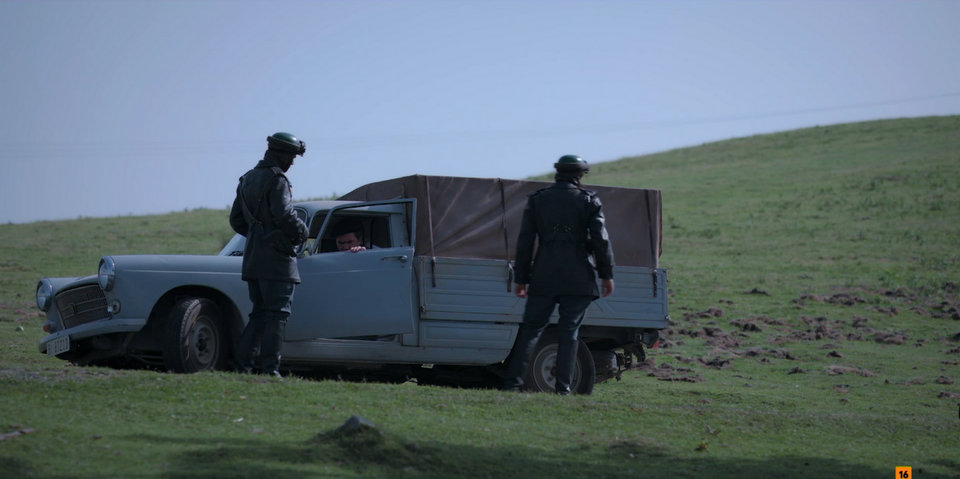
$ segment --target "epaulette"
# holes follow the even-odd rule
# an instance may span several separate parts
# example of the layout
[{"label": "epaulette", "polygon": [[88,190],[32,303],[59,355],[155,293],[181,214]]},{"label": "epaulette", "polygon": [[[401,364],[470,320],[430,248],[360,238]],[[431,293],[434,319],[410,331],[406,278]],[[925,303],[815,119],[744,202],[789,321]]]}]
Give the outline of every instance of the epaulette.
[{"label": "epaulette", "polygon": [[530,198],[532,198],[536,196],[549,189],[551,187],[546,187],[537,190],[526,195]]}]

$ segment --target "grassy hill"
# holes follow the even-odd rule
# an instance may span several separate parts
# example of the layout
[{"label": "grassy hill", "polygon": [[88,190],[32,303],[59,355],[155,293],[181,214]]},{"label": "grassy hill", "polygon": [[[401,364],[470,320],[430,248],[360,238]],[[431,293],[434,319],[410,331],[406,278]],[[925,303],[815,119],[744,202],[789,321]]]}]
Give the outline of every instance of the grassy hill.
[{"label": "grassy hill", "polygon": [[[643,369],[625,373],[622,381],[600,384],[592,396],[511,395],[497,391],[288,379],[281,383],[223,373],[183,375],[73,367],[37,354],[42,322],[33,305],[33,288],[39,277],[93,274],[102,253],[214,253],[231,236],[224,211],[202,210],[158,216],[93,219],[0,226],[0,469],[15,477],[325,477],[872,477],[893,475],[895,466],[912,466],[915,477],[960,477],[960,382],[960,115],[834,125],[731,140],[594,165],[586,183],[659,188],[664,196],[664,265],[670,272],[672,326]],[[330,433],[353,413],[376,421],[385,434],[349,440]]]}]

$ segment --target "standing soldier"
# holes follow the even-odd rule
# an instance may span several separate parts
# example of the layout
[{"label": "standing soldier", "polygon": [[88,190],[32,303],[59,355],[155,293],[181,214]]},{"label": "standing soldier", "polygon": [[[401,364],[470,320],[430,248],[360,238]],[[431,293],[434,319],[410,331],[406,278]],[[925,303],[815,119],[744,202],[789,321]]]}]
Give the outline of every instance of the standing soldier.
[{"label": "standing soldier", "polygon": [[[590,170],[587,162],[575,155],[564,155],[555,164],[555,183],[530,195],[524,212],[517,244],[515,293],[520,298],[527,298],[523,319],[504,380],[504,390],[522,390],[530,356],[557,305],[559,305],[559,319],[556,331],[559,337],[556,365],[556,393],[569,395],[578,345],[578,334],[585,310],[601,293],[605,298],[614,292],[613,253],[605,226],[601,202],[594,192],[581,187],[581,178]],[[602,292],[597,289],[596,274],[601,278]],[[532,258],[536,242],[536,259]]]},{"label": "standing soldier", "polygon": [[[291,204],[291,186],[284,173],[292,166],[295,156],[305,154],[305,143],[289,133],[279,132],[267,137],[268,147],[263,158],[256,166],[241,177],[230,215],[231,228],[246,238],[242,267],[242,279],[247,282],[249,294],[253,306],[236,351],[236,371],[247,373],[252,372],[256,362],[262,373],[279,377],[280,350],[286,322],[290,314],[295,285],[300,282],[296,259],[296,247],[305,241],[308,232],[304,223],[297,215]],[[259,346],[259,362],[254,356]]]}]

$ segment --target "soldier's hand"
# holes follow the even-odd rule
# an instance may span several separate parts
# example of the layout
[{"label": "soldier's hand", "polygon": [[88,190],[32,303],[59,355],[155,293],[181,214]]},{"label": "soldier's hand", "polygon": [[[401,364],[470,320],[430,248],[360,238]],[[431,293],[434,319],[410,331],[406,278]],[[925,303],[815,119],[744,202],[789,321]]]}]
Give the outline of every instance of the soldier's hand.
[{"label": "soldier's hand", "polygon": [[527,285],[525,284],[515,284],[515,293],[518,298],[526,298],[527,296]]},{"label": "soldier's hand", "polygon": [[613,293],[615,289],[614,280],[612,279],[604,279],[601,283],[601,293],[603,297],[608,297]]}]

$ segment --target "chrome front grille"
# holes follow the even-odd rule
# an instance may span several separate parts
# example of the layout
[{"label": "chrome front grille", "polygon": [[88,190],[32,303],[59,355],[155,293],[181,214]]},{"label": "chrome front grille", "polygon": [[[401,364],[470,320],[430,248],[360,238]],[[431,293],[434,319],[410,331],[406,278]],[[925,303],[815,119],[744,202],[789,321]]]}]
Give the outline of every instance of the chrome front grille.
[{"label": "chrome front grille", "polygon": [[107,302],[104,294],[98,285],[88,285],[63,291],[57,294],[55,298],[57,308],[65,328],[69,328],[107,317]]}]

